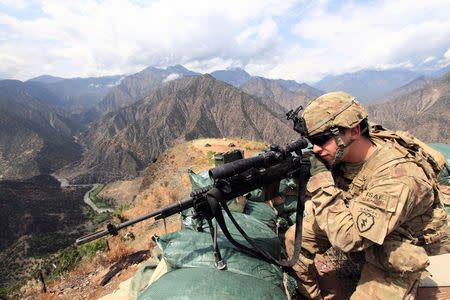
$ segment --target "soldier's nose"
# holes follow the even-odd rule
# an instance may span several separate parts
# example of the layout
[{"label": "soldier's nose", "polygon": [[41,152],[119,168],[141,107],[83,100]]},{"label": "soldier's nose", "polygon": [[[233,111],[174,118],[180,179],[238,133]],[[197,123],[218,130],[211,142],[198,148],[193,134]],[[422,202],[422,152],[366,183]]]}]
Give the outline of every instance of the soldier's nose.
[{"label": "soldier's nose", "polygon": [[321,150],[322,152],[322,147],[318,145],[315,145],[314,143],[313,148],[313,153],[318,154],[320,154]]}]

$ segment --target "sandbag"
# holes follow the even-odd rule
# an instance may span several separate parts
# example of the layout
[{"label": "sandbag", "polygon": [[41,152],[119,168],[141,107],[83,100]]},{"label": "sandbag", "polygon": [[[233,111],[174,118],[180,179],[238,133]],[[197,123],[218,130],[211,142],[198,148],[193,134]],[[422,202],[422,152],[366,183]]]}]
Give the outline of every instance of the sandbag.
[{"label": "sandbag", "polygon": [[[162,249],[164,260],[169,264],[171,269],[190,268],[206,267],[215,268],[214,257],[213,255],[214,251],[211,235],[207,232],[198,232],[190,230],[183,230],[173,233],[164,235],[156,239],[158,246]],[[269,263],[265,261],[241,252],[233,245],[221,234],[218,235],[218,243],[223,260],[227,267],[227,271],[239,274],[255,277],[259,279],[267,281],[281,287],[283,278],[282,270],[278,266]]]},{"label": "sandbag", "polygon": [[190,169],[188,169],[188,173],[192,188],[192,191],[194,191],[212,184],[213,183],[209,176],[208,172],[209,170],[204,171],[197,174]]},{"label": "sandbag", "polygon": [[256,202],[248,201],[246,205],[244,210],[244,214],[249,215],[253,217],[267,225],[271,230],[275,232],[276,230],[276,222],[277,216],[276,214],[270,206],[263,202]]},{"label": "sandbag", "polygon": [[216,269],[212,268],[187,268],[183,269],[178,269],[167,273],[149,287],[138,299],[141,300],[170,300],[189,299],[202,300],[245,299],[265,299],[269,300],[276,299],[288,299],[283,291],[278,287],[272,284],[267,281],[258,279],[254,277]]},{"label": "sandbag", "polygon": [[427,145],[431,146],[430,147],[438,151],[443,155],[444,159],[444,163],[442,169],[441,175],[439,181],[440,184],[443,185],[450,186],[450,145],[446,144],[438,143],[432,143]]},{"label": "sandbag", "polygon": [[[236,221],[248,236],[252,238],[259,247],[270,253],[273,257],[279,257],[281,249],[276,233],[263,222],[255,218],[254,216],[240,213],[232,212],[232,214]],[[248,247],[251,247],[239,232],[226,214],[224,214],[225,222],[230,233],[234,239]],[[195,231],[195,223],[188,224],[184,223],[185,230],[190,230]],[[207,223],[205,220],[202,226],[204,231],[209,233],[209,228]],[[187,220],[196,221],[191,218],[187,219],[186,218],[182,221],[187,223]],[[220,235],[223,235],[222,231],[219,226],[218,231]],[[213,225],[217,224],[215,219],[213,219]],[[263,203],[263,205],[267,205]]]}]

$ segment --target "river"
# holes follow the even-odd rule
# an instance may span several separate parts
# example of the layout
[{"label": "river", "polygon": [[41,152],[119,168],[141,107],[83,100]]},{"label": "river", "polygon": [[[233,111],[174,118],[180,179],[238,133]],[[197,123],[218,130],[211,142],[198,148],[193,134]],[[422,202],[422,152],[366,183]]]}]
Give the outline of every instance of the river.
[{"label": "river", "polygon": [[71,185],[67,179],[63,178],[59,178],[53,174],[52,176],[56,178],[61,184],[62,189],[63,188],[72,187],[70,186],[81,187],[92,186],[92,188],[87,192],[85,194],[83,198],[83,201],[93,209],[96,213],[112,212],[115,210],[111,208],[98,208],[92,201],[89,196],[91,192],[95,190],[97,188],[103,184],[101,184],[95,183],[97,184],[79,184]]}]

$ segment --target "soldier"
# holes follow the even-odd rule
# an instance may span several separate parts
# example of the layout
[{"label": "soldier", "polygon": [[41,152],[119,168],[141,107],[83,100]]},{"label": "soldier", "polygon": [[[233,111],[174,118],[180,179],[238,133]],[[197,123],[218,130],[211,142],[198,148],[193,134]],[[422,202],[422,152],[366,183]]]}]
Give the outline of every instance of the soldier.
[{"label": "soldier", "polygon": [[[374,131],[370,130],[365,109],[353,96],[343,92],[333,92],[321,96],[310,103],[303,114],[306,127],[304,134],[314,146],[311,158],[311,177],[306,188],[311,197],[306,206],[307,215],[304,219],[301,254],[298,263],[293,267],[298,277],[300,292],[309,298],[321,299],[315,271],[314,260],[315,254],[324,252],[332,246],[345,252],[364,251],[365,260],[360,279],[351,299],[413,299],[420,279],[427,276],[428,256],[450,252],[447,218],[441,201],[432,159],[422,151],[411,151],[401,143],[402,139],[392,132],[379,127]],[[292,256],[295,229],[291,227],[286,235],[286,250]]]}]

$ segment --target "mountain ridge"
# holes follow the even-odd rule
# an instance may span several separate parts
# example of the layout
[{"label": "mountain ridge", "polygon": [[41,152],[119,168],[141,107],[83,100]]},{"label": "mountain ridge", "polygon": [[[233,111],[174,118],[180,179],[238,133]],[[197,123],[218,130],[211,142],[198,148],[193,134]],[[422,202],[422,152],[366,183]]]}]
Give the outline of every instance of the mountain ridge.
[{"label": "mountain ridge", "polygon": [[295,134],[286,120],[269,109],[257,99],[221,81],[216,80],[210,74],[200,76],[188,76],[173,82],[140,101],[122,109],[116,114],[106,116],[94,124],[81,140],[89,150],[81,163],[75,167],[86,170],[85,174],[76,176],[71,179],[78,182],[90,182],[132,178],[138,175],[140,169],[142,169],[166,149],[176,143],[201,137],[244,137],[254,140],[266,140],[279,143],[295,138]]},{"label": "mountain ridge", "polygon": [[407,131],[427,143],[438,142],[450,143],[450,125],[447,118],[450,114],[450,71],[446,75],[425,85],[421,88],[385,103],[372,105],[367,107],[370,120],[380,123],[389,128]]}]

